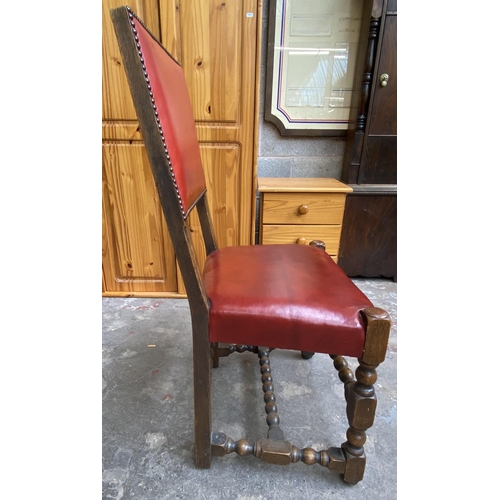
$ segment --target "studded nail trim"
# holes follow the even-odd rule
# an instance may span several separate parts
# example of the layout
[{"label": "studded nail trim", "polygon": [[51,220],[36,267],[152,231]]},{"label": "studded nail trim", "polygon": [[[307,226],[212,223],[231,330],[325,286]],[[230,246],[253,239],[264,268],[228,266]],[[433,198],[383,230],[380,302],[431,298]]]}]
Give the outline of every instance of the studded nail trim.
[{"label": "studded nail trim", "polygon": [[146,31],[153,36],[140,19],[136,17],[135,13],[127,6],[128,15],[133,34],[145,79],[149,93],[157,124],[160,134],[167,160],[170,173],[177,196],[180,208],[184,219],[186,219],[188,215],[185,210],[183,204],[172,164],[165,139],[157,110],[153,93],[142,52],[135,24],[137,20]]}]

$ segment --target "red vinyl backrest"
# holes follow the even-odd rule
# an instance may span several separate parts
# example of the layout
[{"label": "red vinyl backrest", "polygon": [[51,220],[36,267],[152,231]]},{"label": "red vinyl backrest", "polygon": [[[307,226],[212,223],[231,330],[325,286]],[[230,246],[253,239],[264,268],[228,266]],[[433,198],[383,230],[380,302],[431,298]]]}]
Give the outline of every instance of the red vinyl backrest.
[{"label": "red vinyl backrest", "polygon": [[171,164],[170,168],[174,184],[177,190],[181,210],[185,219],[194,204],[206,189],[206,185],[196,133],[194,118],[184,73],[181,67],[172,57],[144,27],[138,19],[129,15],[132,29],[135,35],[136,45],[143,67],[145,77],[150,87],[150,94],[159,127],[163,135],[166,152]]}]

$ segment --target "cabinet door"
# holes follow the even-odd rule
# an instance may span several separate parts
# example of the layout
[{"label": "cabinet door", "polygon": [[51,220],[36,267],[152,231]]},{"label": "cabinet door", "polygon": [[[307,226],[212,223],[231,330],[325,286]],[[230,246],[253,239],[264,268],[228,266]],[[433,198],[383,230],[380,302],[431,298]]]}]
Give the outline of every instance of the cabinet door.
[{"label": "cabinet door", "polygon": [[[397,35],[397,15],[387,15],[381,43],[379,64],[374,75],[374,88],[372,100],[370,105],[369,118],[360,167],[358,183],[391,184],[397,184]],[[383,74],[387,74],[389,78],[386,86],[381,86],[380,79]]]},{"label": "cabinet door", "polygon": [[154,296],[161,292],[177,292],[176,266],[173,248],[166,226],[161,207],[144,146],[138,140],[131,144],[126,142],[110,141],[103,144],[102,156],[103,162],[103,270],[106,292],[118,292],[130,294],[137,292]]},{"label": "cabinet door", "polygon": [[[257,51],[258,0],[160,0],[162,40],[165,46],[180,62],[185,73],[193,108],[198,138],[206,177],[209,202],[219,246],[250,244],[253,227],[254,177],[253,172],[254,148],[255,100]],[[197,216],[194,212],[189,219],[189,224],[195,243],[200,262],[204,262],[203,247],[200,239],[201,230]]]}]

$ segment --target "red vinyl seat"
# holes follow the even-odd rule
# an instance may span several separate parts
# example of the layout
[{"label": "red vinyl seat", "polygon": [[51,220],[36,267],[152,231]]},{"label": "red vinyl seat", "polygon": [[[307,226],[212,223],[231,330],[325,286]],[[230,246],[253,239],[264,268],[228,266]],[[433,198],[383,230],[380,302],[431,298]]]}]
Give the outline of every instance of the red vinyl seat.
[{"label": "red vinyl seat", "polygon": [[209,341],[264,346],[360,357],[363,352],[365,329],[360,313],[362,309],[373,306],[369,299],[362,293],[324,251],[313,246],[299,245],[265,245],[261,246],[231,247],[221,248],[208,255],[203,274],[203,280],[210,303],[209,322]]}]

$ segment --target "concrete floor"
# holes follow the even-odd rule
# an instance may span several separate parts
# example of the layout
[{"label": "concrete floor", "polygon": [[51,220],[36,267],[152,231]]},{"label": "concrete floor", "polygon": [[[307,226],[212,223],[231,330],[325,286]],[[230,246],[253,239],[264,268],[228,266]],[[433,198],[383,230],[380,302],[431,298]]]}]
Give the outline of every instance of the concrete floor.
[{"label": "concrete floor", "polygon": [[[374,279],[355,279],[355,283],[376,305],[387,310],[394,321],[385,362],[379,367],[376,385],[378,404],[375,424],[368,432],[365,447],[367,462],[364,480],[353,486],[346,485],[339,476],[318,465],[293,464],[287,467],[269,466],[252,456],[240,457],[235,454],[214,458],[211,470],[196,470],[193,464],[193,397],[190,317],[187,299],[102,298],[102,305],[102,440],[102,499],[216,499],[259,500],[296,498],[311,499],[396,499],[397,431],[396,409],[397,377],[397,285],[392,280]],[[299,353],[275,350],[271,354],[271,364],[281,424],[286,439],[299,447],[312,447],[318,450],[342,444],[348,426],[342,387],[328,355],[316,354],[311,360],[303,360]],[[267,428],[257,355],[235,353],[221,360],[219,368],[212,372],[212,410],[213,430],[223,432],[235,440],[243,438],[252,441],[264,438]],[[353,369],[357,361],[348,358]]]}]

